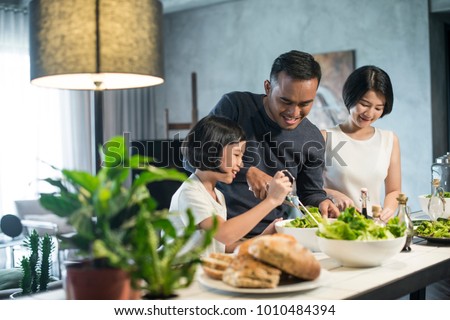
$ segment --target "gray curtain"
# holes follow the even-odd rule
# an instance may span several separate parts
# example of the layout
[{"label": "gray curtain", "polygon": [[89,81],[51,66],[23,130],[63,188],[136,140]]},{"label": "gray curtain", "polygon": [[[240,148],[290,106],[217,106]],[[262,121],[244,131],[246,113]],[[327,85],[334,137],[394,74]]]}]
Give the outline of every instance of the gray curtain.
[{"label": "gray curtain", "polygon": [[156,137],[155,128],[155,118],[154,87],[133,89],[121,90],[104,91],[103,121],[104,125],[104,137],[105,141],[115,135],[121,135],[128,133],[131,140],[137,140],[152,139]]}]

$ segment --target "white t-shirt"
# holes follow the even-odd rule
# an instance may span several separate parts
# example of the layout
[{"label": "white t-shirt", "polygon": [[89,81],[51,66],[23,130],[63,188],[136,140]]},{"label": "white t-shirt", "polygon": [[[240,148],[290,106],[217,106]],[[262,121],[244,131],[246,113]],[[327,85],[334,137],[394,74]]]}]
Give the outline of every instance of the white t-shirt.
[{"label": "white t-shirt", "polygon": [[[174,226],[177,230],[181,230],[188,225],[188,217],[186,212],[189,207],[194,215],[195,223],[197,225],[204,220],[214,215],[221,216],[225,221],[227,218],[226,205],[224,195],[217,189],[214,190],[220,203],[216,202],[195,174],[192,174],[180,187],[172,197],[169,210],[171,213],[171,220]],[[203,241],[204,231],[199,229],[193,236],[183,249],[182,252],[186,252],[200,245]],[[217,240],[213,239],[212,243],[204,253],[205,256],[212,252],[225,252],[225,245]]]},{"label": "white t-shirt", "polygon": [[324,176],[324,187],[337,190],[343,193],[353,200],[357,208],[361,209],[361,188],[367,188],[368,192],[369,200],[367,208],[368,214],[371,215],[371,206],[375,204],[383,206],[381,192],[384,188],[384,182],[387,176],[393,145],[393,132],[375,128],[375,132],[373,136],[366,140],[356,140],[343,133],[339,126],[327,130]]}]

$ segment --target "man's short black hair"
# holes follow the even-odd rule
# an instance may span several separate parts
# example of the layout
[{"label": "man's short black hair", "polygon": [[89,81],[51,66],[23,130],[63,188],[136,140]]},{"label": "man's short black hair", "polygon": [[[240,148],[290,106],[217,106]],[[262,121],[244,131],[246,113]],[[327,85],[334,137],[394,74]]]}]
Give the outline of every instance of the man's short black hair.
[{"label": "man's short black hair", "polygon": [[296,50],[292,50],[281,55],[274,60],[271,71],[270,76],[270,82],[278,82],[278,74],[283,71],[289,76],[294,79],[302,80],[306,80],[317,79],[319,84],[321,79],[321,68],[318,62],[314,58],[311,54]]}]

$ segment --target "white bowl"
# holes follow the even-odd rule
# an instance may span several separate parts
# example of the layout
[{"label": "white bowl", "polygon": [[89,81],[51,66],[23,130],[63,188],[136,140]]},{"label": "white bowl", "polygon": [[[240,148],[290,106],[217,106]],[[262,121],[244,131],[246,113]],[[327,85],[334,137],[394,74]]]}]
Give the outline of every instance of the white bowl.
[{"label": "white bowl", "polygon": [[406,236],[392,239],[382,240],[360,241],[358,240],[339,240],[317,237],[319,246],[322,252],[323,252],[346,267],[373,267],[381,265],[386,261],[401,252],[406,241]]},{"label": "white bowl", "polygon": [[[421,209],[423,212],[429,215],[428,210],[428,206],[429,198],[427,198],[427,195],[421,195],[418,197]],[[445,211],[443,215],[442,214],[442,218],[446,218],[449,219],[450,217],[450,198],[444,198],[446,201],[445,207]]]},{"label": "white bowl", "polygon": [[285,225],[295,219],[289,219],[281,221],[275,223],[275,228],[277,232],[294,236],[298,243],[299,243],[310,250],[315,252],[320,251],[319,245],[317,239],[318,238],[316,234],[318,228],[305,228],[285,227]]}]

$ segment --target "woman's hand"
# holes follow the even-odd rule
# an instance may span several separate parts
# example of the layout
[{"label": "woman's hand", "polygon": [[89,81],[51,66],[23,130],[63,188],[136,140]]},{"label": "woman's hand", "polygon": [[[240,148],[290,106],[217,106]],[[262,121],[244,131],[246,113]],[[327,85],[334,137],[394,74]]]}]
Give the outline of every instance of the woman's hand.
[{"label": "woman's hand", "polygon": [[395,215],[395,210],[391,208],[387,207],[386,207],[384,208],[383,208],[380,215],[380,219],[384,222],[386,222],[390,219]]}]

